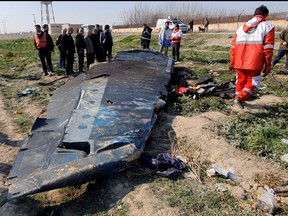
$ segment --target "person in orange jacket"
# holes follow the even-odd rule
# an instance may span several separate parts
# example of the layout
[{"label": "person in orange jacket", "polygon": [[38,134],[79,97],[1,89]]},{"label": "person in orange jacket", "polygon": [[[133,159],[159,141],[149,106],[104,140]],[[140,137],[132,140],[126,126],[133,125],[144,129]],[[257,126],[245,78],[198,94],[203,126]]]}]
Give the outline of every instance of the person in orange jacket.
[{"label": "person in orange jacket", "polygon": [[[179,28],[179,26],[180,25],[176,24],[170,37],[170,38],[172,45],[172,58],[176,61],[174,62],[179,61],[180,51],[180,44],[183,33],[182,32]],[[176,56],[176,60],[175,58]]]},{"label": "person in orange jacket", "polygon": [[232,41],[230,51],[230,57],[229,72],[233,72],[237,70],[235,98],[234,103],[243,109],[245,101],[247,100],[249,96],[254,94],[255,88],[259,86],[262,80],[261,72],[263,69],[263,77],[267,76],[271,70],[271,64],[275,40],[275,27],[264,19],[269,15],[269,11],[266,6],[262,5],[254,10],[254,17],[239,28],[237,30]]}]

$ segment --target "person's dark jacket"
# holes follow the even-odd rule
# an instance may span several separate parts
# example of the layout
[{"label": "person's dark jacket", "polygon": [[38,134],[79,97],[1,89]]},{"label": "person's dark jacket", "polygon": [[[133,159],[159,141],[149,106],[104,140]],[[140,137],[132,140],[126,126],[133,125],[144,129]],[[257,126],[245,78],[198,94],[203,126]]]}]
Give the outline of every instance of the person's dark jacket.
[{"label": "person's dark jacket", "polygon": [[112,47],[113,45],[113,40],[111,32],[105,32],[105,40],[103,46],[107,48],[108,47]]},{"label": "person's dark jacket", "polygon": [[[74,41],[72,36],[68,34],[64,35],[66,36],[63,36],[62,40],[62,44],[64,49],[67,54],[74,54],[75,52],[75,46]],[[68,53],[67,52],[68,50]]]},{"label": "person's dark jacket", "polygon": [[61,33],[58,37],[58,39],[56,41],[56,45],[61,53],[62,50],[63,52],[62,44],[62,40],[64,35],[62,34]]},{"label": "person's dark jacket", "polygon": [[151,38],[152,29],[148,26],[144,28],[141,35],[142,37],[142,39],[146,39],[150,40]]},{"label": "person's dark jacket", "polygon": [[51,38],[50,34],[46,33],[47,35],[47,47],[49,51],[53,52],[54,50],[54,43],[52,37]]},{"label": "person's dark jacket", "polygon": [[77,51],[77,53],[82,53],[82,54],[84,53],[84,49],[86,48],[84,37],[84,36],[78,33],[75,38],[75,43]]}]

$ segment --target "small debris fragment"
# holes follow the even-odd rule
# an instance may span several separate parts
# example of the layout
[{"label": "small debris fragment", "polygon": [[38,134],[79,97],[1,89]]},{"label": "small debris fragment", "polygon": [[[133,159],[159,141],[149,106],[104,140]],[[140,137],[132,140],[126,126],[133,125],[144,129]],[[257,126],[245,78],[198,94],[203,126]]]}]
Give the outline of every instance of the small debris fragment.
[{"label": "small debris fragment", "polygon": [[212,165],[214,166],[206,171],[206,172],[209,177],[220,176],[227,179],[228,178],[233,181],[238,182],[242,181],[241,180],[241,178],[235,175],[234,176],[234,171],[230,170],[229,171],[216,165]]},{"label": "small debris fragment", "polygon": [[275,213],[278,208],[279,208],[279,204],[278,204],[276,199],[275,198],[274,194],[272,194],[268,191],[265,190],[262,195],[257,198],[259,199],[254,200],[254,205],[259,208],[266,212],[270,213],[271,214]]},{"label": "small debris fragment", "polygon": [[241,197],[242,200],[247,200],[248,198],[247,194],[242,194]]},{"label": "small debris fragment", "polygon": [[22,114],[24,112],[21,110],[17,109],[15,112],[15,114]]},{"label": "small debris fragment", "polygon": [[281,157],[280,159],[285,162],[288,163],[288,154],[286,154],[282,156]]},{"label": "small debris fragment", "polygon": [[19,97],[28,95],[29,94],[34,94],[36,91],[36,89],[32,87],[33,88],[27,88],[24,90],[19,90],[17,94]]},{"label": "small debris fragment", "polygon": [[281,143],[285,145],[288,145],[288,139],[283,139],[285,138],[281,139]]},{"label": "small debris fragment", "polygon": [[227,188],[220,183],[217,183],[215,186],[217,191],[223,192],[227,192],[229,190]]}]

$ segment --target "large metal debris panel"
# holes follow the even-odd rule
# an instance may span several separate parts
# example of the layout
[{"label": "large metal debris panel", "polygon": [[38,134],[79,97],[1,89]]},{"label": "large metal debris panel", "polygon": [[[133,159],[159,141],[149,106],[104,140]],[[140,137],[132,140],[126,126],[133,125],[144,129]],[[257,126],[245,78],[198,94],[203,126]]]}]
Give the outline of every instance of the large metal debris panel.
[{"label": "large metal debris panel", "polygon": [[26,138],[21,147],[14,164],[7,178],[6,184],[10,185],[8,193],[8,200],[39,192],[66,186],[121,171],[138,158],[142,152],[151,130],[157,118],[155,105],[160,98],[165,100],[168,93],[166,88],[173,70],[173,60],[160,53],[155,51],[130,50],[118,53],[115,59],[110,62],[95,65],[85,74],[79,75],[55,91],[47,108],[46,118],[42,119],[38,118],[33,125],[30,136]]}]

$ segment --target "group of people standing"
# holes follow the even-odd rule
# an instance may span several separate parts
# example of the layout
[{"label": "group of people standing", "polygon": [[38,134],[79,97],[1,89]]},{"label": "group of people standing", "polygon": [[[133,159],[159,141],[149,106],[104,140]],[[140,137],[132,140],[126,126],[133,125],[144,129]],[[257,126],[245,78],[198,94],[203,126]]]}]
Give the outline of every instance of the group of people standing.
[{"label": "group of people standing", "polygon": [[[71,26],[67,29],[64,29],[57,39],[56,44],[59,50],[59,68],[66,68],[66,74],[70,75],[74,74],[73,68],[74,60],[74,56],[77,51],[78,58],[78,72],[84,72],[84,59],[86,54],[87,63],[86,70],[89,70],[89,66],[96,61],[101,62],[109,61],[111,60],[112,56],[113,37],[112,36],[109,25],[105,25],[104,32],[97,23],[93,31],[88,29],[85,35],[83,26],[77,29],[77,34],[75,37],[75,42],[72,36],[74,30]],[[39,57],[41,62],[44,75],[48,75],[48,67],[51,72],[54,72],[52,65],[51,57],[51,53],[54,52],[54,43],[51,37],[48,32],[49,28],[47,24],[44,24],[42,32],[40,25],[35,25],[36,31],[34,38],[34,43],[35,47],[38,51]]]},{"label": "group of people standing", "polygon": [[[164,28],[162,28],[159,34],[159,42],[160,48],[159,52],[164,53],[167,57],[168,53],[168,48],[172,46],[172,58],[173,58],[175,62],[180,60],[180,44],[183,33],[180,29],[178,24],[176,24],[172,30],[169,26],[170,23],[167,21]],[[146,24],[145,25],[144,23],[143,28],[141,35],[141,45],[144,51],[145,50],[150,49],[151,35],[153,30]]]},{"label": "group of people standing", "polygon": [[163,50],[166,57],[168,54],[168,49],[171,45],[172,47],[172,57],[174,60],[176,62],[180,60],[180,45],[183,34],[177,23],[172,30],[169,26],[169,21],[165,22],[165,27],[162,29],[161,30],[159,34],[159,42],[160,48],[159,52],[163,53]]}]

